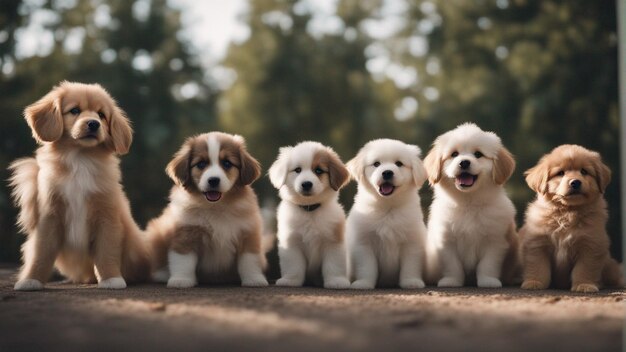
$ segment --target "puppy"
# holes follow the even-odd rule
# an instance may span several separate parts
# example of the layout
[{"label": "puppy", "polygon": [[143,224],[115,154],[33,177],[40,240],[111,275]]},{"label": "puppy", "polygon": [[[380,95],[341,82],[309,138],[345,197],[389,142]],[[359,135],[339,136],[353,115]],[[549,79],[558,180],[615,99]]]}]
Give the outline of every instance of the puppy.
[{"label": "puppy", "polygon": [[609,256],[609,238],[605,229],[608,216],[603,194],[610,180],[611,173],[608,167],[603,164],[599,154],[576,145],[562,145],[543,157],[536,166],[525,173],[527,183],[537,194],[537,198],[527,207],[525,224],[520,231],[522,259],[524,270],[522,289],[545,289],[551,285],[556,288],[569,288],[576,292],[596,292],[603,286],[623,287],[622,275],[618,263]]},{"label": "puppy", "polygon": [[8,168],[13,172],[10,181],[16,202],[21,208],[17,225],[29,236],[22,248],[24,263],[14,290],[41,290],[54,268],[73,282],[88,283],[97,281],[100,288],[120,289],[126,287],[126,281],[141,281],[149,278],[149,261],[140,230],[132,218],[128,201],[120,184],[121,175],[117,155],[127,154],[132,141],[132,129],[124,113],[100,85],[63,82],[40,100],[26,108],[24,114],[36,141],[40,144],[35,157],[17,160]]},{"label": "puppy", "polygon": [[339,189],[345,185],[349,178],[349,173],[336,153],[330,148],[316,142],[304,142],[292,147],[281,148],[279,156],[270,169],[269,174],[272,184],[278,189],[282,200],[277,211],[279,255],[282,277],[276,282],[276,286],[302,286],[307,278],[313,283],[317,283],[322,274],[324,288],[344,289],[350,286],[346,271],[346,260],[344,240],[345,214],[337,199]]},{"label": "puppy", "polygon": [[353,206],[347,220],[346,234],[349,260],[348,265],[353,289],[372,289],[376,286],[399,286],[406,289],[421,288],[425,286],[422,276],[425,258],[424,252],[426,231],[423,218],[418,191],[426,179],[426,172],[419,157],[421,152],[417,146],[390,139],[378,139],[367,143],[347,165],[352,176],[358,183],[358,189]]},{"label": "puppy", "polygon": [[250,185],[260,176],[260,164],[247,152],[243,137],[219,132],[211,132],[188,138],[166,168],[166,172],[175,184],[171,190],[169,204],[160,216],[149,223],[146,229],[153,254],[154,278],[158,281],[167,281],[167,288],[189,288],[197,285],[198,281],[206,283],[227,283],[240,282],[242,286],[268,286],[263,273],[266,263],[262,234],[262,220],[256,196]]},{"label": "puppy", "polygon": [[501,287],[503,276],[508,284],[513,278],[516,268],[517,233],[514,221],[515,209],[502,186],[514,172],[515,162],[510,152],[503,146],[499,137],[495,133],[483,131],[474,124],[466,123],[438,137],[435,141],[431,150],[424,160],[430,183],[434,189],[434,198],[431,208],[428,226],[429,269],[433,280],[438,280],[438,287],[457,287],[475,282],[480,287]]}]

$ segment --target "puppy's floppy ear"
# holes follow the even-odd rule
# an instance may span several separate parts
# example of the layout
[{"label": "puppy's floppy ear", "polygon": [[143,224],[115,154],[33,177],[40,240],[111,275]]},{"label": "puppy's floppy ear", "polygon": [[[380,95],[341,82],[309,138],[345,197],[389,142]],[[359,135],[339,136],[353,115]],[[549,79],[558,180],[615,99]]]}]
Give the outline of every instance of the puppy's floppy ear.
[{"label": "puppy's floppy ear", "polygon": [[331,186],[333,190],[337,191],[343,187],[349,180],[350,174],[348,170],[343,163],[337,154],[331,148],[327,148],[328,160],[328,165],[329,181]]},{"label": "puppy's floppy ear", "polygon": [[526,182],[531,189],[537,193],[542,194],[546,194],[548,191],[548,183],[549,173],[548,164],[545,158],[540,159],[539,163],[535,166],[528,170],[524,173]]},{"label": "puppy's floppy ear", "polygon": [[411,154],[412,174],[415,185],[419,188],[421,187],[428,177],[427,172],[420,158],[421,154],[421,150],[418,146],[414,145],[408,145],[409,151]]},{"label": "puppy's floppy ear", "polygon": [[187,139],[179,151],[175,154],[173,159],[167,164],[166,171],[167,175],[174,181],[176,185],[187,188],[192,184],[190,170],[191,165],[190,165],[192,157],[191,139]]},{"label": "puppy's floppy ear", "polygon": [[359,183],[363,182],[365,167],[364,162],[363,157],[364,159],[364,152],[362,148],[355,157],[346,163],[346,167],[348,170],[352,178]]},{"label": "puppy's floppy ear", "polygon": [[287,169],[288,165],[289,156],[293,148],[294,147],[281,147],[279,150],[279,154],[277,158],[270,168],[268,173],[272,184],[275,188],[279,189],[285,184],[288,171]]},{"label": "puppy's floppy ear", "polygon": [[239,171],[239,181],[241,185],[248,185],[252,183],[260,177],[261,171],[261,167],[259,162],[249,154],[246,147],[243,138],[244,137],[236,136],[236,140],[239,140],[240,146],[239,151],[240,163],[241,163]]},{"label": "puppy's floppy ear", "polygon": [[33,138],[39,143],[56,141],[60,139],[64,131],[63,114],[61,110],[62,88],[56,86],[53,90],[36,102],[27,107],[24,111],[24,116],[28,124],[32,131]]},{"label": "puppy's floppy ear", "polygon": [[513,156],[505,147],[501,147],[494,161],[494,165],[492,173],[494,182],[498,185],[502,185],[510,178],[514,171],[515,167],[515,161]]},{"label": "puppy's floppy ear", "polygon": [[423,163],[427,173],[429,182],[432,185],[434,185],[440,181],[442,177],[442,165],[443,163],[442,156],[438,141],[436,140],[431,150],[424,159]]},{"label": "puppy's floppy ear", "polygon": [[611,179],[611,171],[608,166],[603,163],[601,157],[599,153],[594,152],[593,163],[595,178],[599,189],[601,193],[604,193]]},{"label": "puppy's floppy ear", "polygon": [[132,140],[132,136],[133,132],[131,124],[124,111],[115,105],[110,119],[110,127],[109,131],[111,138],[111,147],[116,154],[123,155],[128,153]]}]

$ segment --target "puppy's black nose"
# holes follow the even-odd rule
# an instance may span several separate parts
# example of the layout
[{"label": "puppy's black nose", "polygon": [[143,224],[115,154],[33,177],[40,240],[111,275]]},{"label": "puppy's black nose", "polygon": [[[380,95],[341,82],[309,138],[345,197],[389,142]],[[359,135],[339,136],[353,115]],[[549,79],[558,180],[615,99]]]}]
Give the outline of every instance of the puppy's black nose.
[{"label": "puppy's black nose", "polygon": [[389,180],[394,176],[394,172],[390,170],[384,170],[382,174],[384,180]]},{"label": "puppy's black nose", "polygon": [[312,182],[308,181],[306,181],[301,184],[303,190],[305,191],[309,191],[311,190],[313,185]]},{"label": "puppy's black nose", "polygon": [[87,126],[90,132],[94,132],[98,130],[100,126],[100,122],[95,120],[90,120],[87,122]]},{"label": "puppy's black nose", "polygon": [[468,160],[464,160],[462,161],[461,161],[459,165],[460,165],[461,169],[463,169],[464,170],[469,168],[471,164],[472,163]]},{"label": "puppy's black nose", "polygon": [[579,180],[575,179],[570,181],[570,187],[575,190],[579,190],[581,188],[582,182]]},{"label": "puppy's black nose", "polygon": [[220,182],[220,178],[216,177],[210,177],[208,180],[208,182],[211,187],[215,187],[219,186]]}]

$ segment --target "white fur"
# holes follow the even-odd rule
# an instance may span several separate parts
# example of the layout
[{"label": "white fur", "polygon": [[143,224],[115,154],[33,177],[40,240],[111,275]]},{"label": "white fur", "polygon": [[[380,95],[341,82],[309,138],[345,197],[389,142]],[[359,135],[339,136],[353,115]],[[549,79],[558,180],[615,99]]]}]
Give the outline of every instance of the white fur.
[{"label": "white fur", "polygon": [[[483,131],[473,124],[465,124],[437,138],[433,146],[439,149],[444,158],[449,157],[443,163],[441,180],[434,185],[434,199],[432,204],[428,226],[429,261],[434,279],[439,279],[438,287],[459,287],[464,285],[466,275],[476,273],[476,282],[479,287],[502,287],[500,279],[502,264],[509,248],[506,235],[514,220],[515,212],[514,206],[507,196],[502,186],[495,183],[492,174],[495,158],[502,145],[499,138],[493,133]],[[461,172],[459,165],[462,160],[468,160],[471,164],[469,172],[478,176],[472,187],[465,189],[455,185],[455,177]],[[479,149],[485,156],[477,159],[474,154]],[[450,157],[453,151],[460,153],[457,157]]]},{"label": "white fur", "polygon": [[121,277],[113,277],[103,280],[101,280],[98,284],[98,288],[105,289],[124,289],[126,288],[126,284],[125,280]]},{"label": "white fur", "polygon": [[260,254],[248,253],[244,253],[239,256],[237,268],[241,279],[242,286],[247,287],[264,287],[269,285],[262,271],[263,259]]},{"label": "white fur", "polygon": [[[426,232],[418,192],[427,177],[420,158],[420,151],[417,146],[405,144],[397,140],[382,139],[368,142],[347,165],[352,175],[358,182],[358,189],[354,204],[347,219],[346,238],[348,250],[350,278],[354,280],[350,287],[354,289],[373,289],[376,285],[389,286],[399,286],[403,288],[423,288],[422,271],[425,259],[424,249]],[[378,191],[382,178],[382,173],[387,170],[395,172],[392,182],[396,188],[391,195],[383,196]],[[396,162],[404,164],[397,167]]]},{"label": "white fur", "polygon": [[[325,151],[326,147],[316,142],[304,142],[292,147],[281,148],[280,155],[270,169],[270,179],[278,190],[282,200],[277,211],[279,257],[282,277],[276,282],[276,286],[302,286],[307,277],[314,282],[321,276],[325,288],[338,289],[348,288],[350,283],[347,276],[345,247],[343,241],[343,233],[337,233],[339,227],[342,231],[345,220],[344,210],[338,202],[338,191],[333,190],[326,177],[322,181],[314,172],[312,162],[316,153]],[[320,203],[320,208],[310,212],[303,210],[299,205],[310,205]],[[313,184],[310,194],[303,194],[302,182],[309,182]],[[300,173],[293,172],[295,168],[302,168]]]},{"label": "white fur", "polygon": [[169,288],[187,288],[197,286],[196,267],[198,260],[198,256],[194,253],[181,254],[171,250],[168,253],[168,259],[170,276],[166,286]]},{"label": "white fur", "polygon": [[216,177],[220,179],[219,187],[214,190],[224,193],[228,191],[232,188],[233,184],[224,171],[224,170],[220,164],[221,161],[219,157],[220,147],[220,143],[214,135],[209,134],[207,138],[208,151],[210,160],[210,164],[203,173],[199,182],[198,186],[202,192],[206,192],[210,190],[208,180],[213,177]]},{"label": "white fur", "polygon": [[21,291],[34,291],[43,290],[44,286],[43,285],[39,280],[33,279],[22,279],[15,283],[14,288],[14,290]]}]

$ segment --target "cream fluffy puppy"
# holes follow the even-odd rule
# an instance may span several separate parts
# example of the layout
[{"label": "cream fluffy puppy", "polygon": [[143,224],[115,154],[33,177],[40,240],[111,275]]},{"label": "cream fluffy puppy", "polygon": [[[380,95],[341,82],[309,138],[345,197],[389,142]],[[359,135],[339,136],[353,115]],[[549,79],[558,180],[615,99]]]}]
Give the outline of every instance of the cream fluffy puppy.
[{"label": "cream fluffy puppy", "polygon": [[420,149],[414,145],[409,145],[397,140],[379,139],[367,143],[347,165],[353,178],[358,182],[358,189],[353,206],[347,220],[346,236],[349,271],[352,280],[351,289],[372,289],[376,286],[398,286],[408,289],[425,287],[422,272],[425,261],[425,244],[426,228],[424,224],[418,191],[426,179],[426,172],[420,159]]},{"label": "cream fluffy puppy", "polygon": [[428,226],[429,264],[434,280],[438,280],[438,287],[458,287],[466,284],[466,278],[473,283],[474,273],[478,287],[501,287],[503,274],[508,277],[515,266],[515,251],[517,244],[514,219],[515,209],[502,186],[514,172],[515,162],[509,151],[503,146],[499,137],[495,133],[482,131],[476,124],[466,123],[438,137],[435,141],[431,150],[424,160],[431,184],[434,188],[434,199],[432,204]]},{"label": "cream fluffy puppy", "polygon": [[348,171],[336,153],[330,148],[316,142],[301,142],[293,147],[282,147],[277,159],[269,170],[269,174],[272,184],[278,189],[282,200],[277,211],[279,255],[282,277],[276,282],[276,286],[302,286],[306,279],[315,285],[322,279],[325,288],[344,289],[350,286],[346,271],[346,259],[344,241],[345,213],[337,199],[339,189],[345,185],[349,178]]}]

